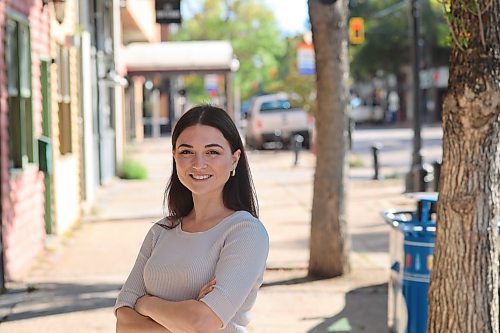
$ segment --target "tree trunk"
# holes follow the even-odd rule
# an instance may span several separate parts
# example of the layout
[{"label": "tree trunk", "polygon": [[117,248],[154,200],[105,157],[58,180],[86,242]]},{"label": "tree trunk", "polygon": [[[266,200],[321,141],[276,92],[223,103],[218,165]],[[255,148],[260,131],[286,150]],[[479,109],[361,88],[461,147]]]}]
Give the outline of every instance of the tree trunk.
[{"label": "tree trunk", "polygon": [[344,199],[345,193],[345,157],[347,138],[347,121],[346,112],[347,102],[348,50],[346,25],[348,13],[347,6],[347,0],[337,0],[334,4],[326,5],[319,0],[309,0],[309,13],[312,27],[313,41],[315,50],[317,101],[316,119],[317,139],[317,158],[314,183],[314,194],[313,198],[310,243],[309,275],[317,277],[332,277],[339,276],[349,271],[349,241],[346,224]]},{"label": "tree trunk", "polygon": [[479,1],[483,14],[480,21],[471,8],[475,2],[451,1],[452,22],[466,31],[455,30],[456,42],[451,53],[449,85],[443,106],[443,161],[440,180],[434,265],[429,291],[429,316],[427,333],[455,332],[466,333],[499,333],[499,300],[498,295],[499,271],[499,255],[497,245],[497,225],[500,215],[500,0]]}]

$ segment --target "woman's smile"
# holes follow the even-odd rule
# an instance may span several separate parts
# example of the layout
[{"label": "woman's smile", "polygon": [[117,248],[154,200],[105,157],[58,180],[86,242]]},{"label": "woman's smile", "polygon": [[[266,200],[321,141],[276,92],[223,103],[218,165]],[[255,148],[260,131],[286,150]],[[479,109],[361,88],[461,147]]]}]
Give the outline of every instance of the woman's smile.
[{"label": "woman's smile", "polygon": [[232,152],[231,147],[229,143],[218,129],[204,125],[195,125],[187,128],[179,135],[178,143],[175,149],[174,156],[179,179],[193,194],[198,195],[217,192],[220,196],[225,184],[228,180],[233,169],[235,169],[239,158],[240,151]]},{"label": "woman's smile", "polygon": [[206,180],[212,177],[212,175],[201,175],[189,174],[189,176],[195,180]]}]

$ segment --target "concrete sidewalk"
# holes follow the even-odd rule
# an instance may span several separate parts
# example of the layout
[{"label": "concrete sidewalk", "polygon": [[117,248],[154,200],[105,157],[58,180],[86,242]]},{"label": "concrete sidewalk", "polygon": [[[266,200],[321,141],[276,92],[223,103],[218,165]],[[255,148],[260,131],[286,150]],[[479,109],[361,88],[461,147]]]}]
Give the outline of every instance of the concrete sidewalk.
[{"label": "concrete sidewalk", "polygon": [[[403,185],[401,180],[350,182],[347,193],[347,211],[352,243],[351,261],[354,270],[349,274],[338,279],[310,280],[307,275],[312,187],[315,157],[308,152],[301,153],[299,165],[293,167],[294,153],[285,151],[249,152],[251,166],[260,204],[260,216],[270,235],[271,245],[264,285],[258,297],[250,327],[250,332],[360,332],[381,333],[387,331],[386,322],[388,265],[388,229],[379,215],[381,209],[407,206],[409,202],[402,195]],[[118,292],[132,266],[142,241],[151,224],[162,215],[163,191],[171,170],[170,140],[165,138],[148,140],[130,149],[131,153],[148,167],[150,178],[146,181],[127,181],[117,179],[100,189],[92,215],[84,217],[82,224],[49,251],[29,273],[8,284],[9,292],[0,297],[0,333],[45,332],[114,332],[115,320],[111,310]]]}]

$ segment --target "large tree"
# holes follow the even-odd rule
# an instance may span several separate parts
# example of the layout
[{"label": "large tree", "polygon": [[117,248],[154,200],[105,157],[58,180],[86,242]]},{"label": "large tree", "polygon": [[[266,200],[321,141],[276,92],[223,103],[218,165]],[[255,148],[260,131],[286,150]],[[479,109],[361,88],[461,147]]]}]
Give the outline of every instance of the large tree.
[{"label": "large tree", "polygon": [[456,332],[499,333],[499,254],[497,246],[497,225],[500,214],[500,0],[472,1],[452,1],[448,16],[454,41],[450,62],[450,71],[448,92],[443,105],[443,162],[440,180],[434,265],[429,292],[429,316],[427,333]]},{"label": "large tree", "polygon": [[[180,29],[171,36],[172,40],[229,40],[240,63],[240,67],[236,75],[236,84],[241,88],[241,96],[244,100],[256,93],[267,90],[268,86],[275,80],[274,73],[278,70],[279,60],[286,52],[285,38],[280,35],[278,24],[271,10],[260,1],[254,0],[204,0],[202,1],[191,1],[187,3],[197,3],[200,8],[192,8],[193,16],[184,22]],[[203,94],[203,83],[200,77],[196,79],[189,79],[191,94],[195,91]]]},{"label": "large tree", "polygon": [[309,0],[308,4],[315,52],[317,100],[316,119],[317,139],[316,143],[317,153],[311,225],[310,246],[309,275],[320,277],[334,277],[346,273],[349,269],[349,247],[344,199],[345,193],[345,157],[347,137],[346,126],[347,121],[346,114],[348,91],[347,87],[348,65],[347,20],[348,13],[347,0]]}]

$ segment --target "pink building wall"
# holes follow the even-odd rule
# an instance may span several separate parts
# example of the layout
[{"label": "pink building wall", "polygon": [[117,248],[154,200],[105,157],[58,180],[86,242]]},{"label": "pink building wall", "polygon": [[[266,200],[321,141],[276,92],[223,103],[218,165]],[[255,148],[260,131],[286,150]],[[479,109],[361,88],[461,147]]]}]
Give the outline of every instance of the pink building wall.
[{"label": "pink building wall", "polygon": [[[13,173],[9,168],[9,161],[7,83],[5,60],[3,55],[0,59],[0,167],[2,211],[1,222],[4,252],[5,275],[7,279],[12,278],[16,273],[28,268],[39,254],[43,252],[45,238],[43,173],[38,170],[38,165],[30,165],[22,171],[17,170]],[[50,54],[48,7],[42,9],[42,0],[1,0],[0,5],[0,55],[5,53],[5,23],[7,9],[28,18],[31,32],[32,70],[32,102],[35,130],[35,139],[41,135],[42,97],[40,75],[40,57],[48,59]]]}]

